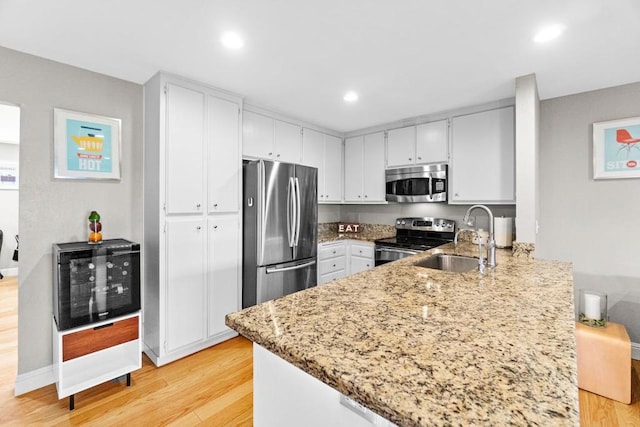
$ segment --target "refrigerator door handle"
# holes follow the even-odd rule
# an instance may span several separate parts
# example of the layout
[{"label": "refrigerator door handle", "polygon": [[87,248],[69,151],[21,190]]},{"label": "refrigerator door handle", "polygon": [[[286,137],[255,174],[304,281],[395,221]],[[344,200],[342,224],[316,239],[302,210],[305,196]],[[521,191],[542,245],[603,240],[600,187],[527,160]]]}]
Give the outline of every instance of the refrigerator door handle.
[{"label": "refrigerator door handle", "polygon": [[279,268],[275,267],[266,269],[266,273],[269,274],[296,270],[308,267],[317,263],[313,260],[302,264],[286,267]]},{"label": "refrigerator door handle", "polygon": [[289,177],[287,192],[287,223],[288,243],[289,247],[293,247],[295,238],[294,233],[295,218],[294,205],[294,198],[293,194],[295,190],[293,178]]},{"label": "refrigerator door handle", "polygon": [[295,239],[294,246],[298,246],[300,234],[301,218],[301,201],[299,180],[298,177],[295,177],[295,189],[297,209],[296,222],[296,226]]}]

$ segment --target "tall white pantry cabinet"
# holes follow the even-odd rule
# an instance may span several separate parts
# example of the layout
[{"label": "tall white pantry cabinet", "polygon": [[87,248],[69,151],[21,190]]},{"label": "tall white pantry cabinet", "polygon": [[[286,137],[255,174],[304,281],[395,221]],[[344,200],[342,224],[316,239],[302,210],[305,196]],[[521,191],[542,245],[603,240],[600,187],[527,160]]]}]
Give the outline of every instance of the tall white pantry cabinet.
[{"label": "tall white pantry cabinet", "polygon": [[144,225],[144,299],[143,312],[144,350],[157,367],[238,335],[224,324],[225,314],[241,309],[241,295],[241,126],[242,98],[174,76],[159,73],[145,84]]}]

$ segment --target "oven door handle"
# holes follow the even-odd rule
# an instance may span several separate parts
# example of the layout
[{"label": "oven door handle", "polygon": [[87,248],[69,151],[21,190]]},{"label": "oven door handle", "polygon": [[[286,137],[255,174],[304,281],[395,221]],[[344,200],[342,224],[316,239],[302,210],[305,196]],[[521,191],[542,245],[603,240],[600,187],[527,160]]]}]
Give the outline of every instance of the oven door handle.
[{"label": "oven door handle", "polygon": [[413,254],[419,254],[421,251],[406,249],[401,249],[386,247],[381,247],[374,250],[377,252],[390,252],[415,255]]}]

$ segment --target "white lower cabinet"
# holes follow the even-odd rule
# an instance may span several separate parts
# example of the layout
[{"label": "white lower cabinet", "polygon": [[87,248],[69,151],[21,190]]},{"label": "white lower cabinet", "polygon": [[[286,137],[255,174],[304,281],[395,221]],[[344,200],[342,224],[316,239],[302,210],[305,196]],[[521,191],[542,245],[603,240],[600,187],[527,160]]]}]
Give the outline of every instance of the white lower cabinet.
[{"label": "white lower cabinet", "polygon": [[374,243],[355,240],[339,240],[341,241],[328,242],[320,244],[318,248],[318,285],[324,284],[336,279],[348,276],[374,267]]},{"label": "white lower cabinet", "polygon": [[185,220],[171,220],[166,222],[166,259],[172,260],[166,266],[167,285],[166,290],[166,299],[168,303],[166,311],[166,352],[170,353],[188,345],[197,343],[203,340],[205,336],[205,277],[204,264],[206,230],[202,219],[189,219]]},{"label": "white lower cabinet", "polygon": [[347,275],[346,245],[344,241],[321,243],[318,249],[318,267],[317,271],[318,277],[318,285],[324,284],[336,279],[344,277]]},{"label": "white lower cabinet", "polygon": [[260,426],[351,427],[391,427],[396,425],[362,405],[276,355],[254,343],[253,348],[254,378],[254,425]]},{"label": "white lower cabinet", "polygon": [[374,259],[375,253],[374,244],[369,242],[363,242],[359,241],[357,242],[350,242],[349,255],[349,273],[350,275],[358,273],[362,271],[370,269],[374,267],[375,257]]},{"label": "white lower cabinet", "polygon": [[207,337],[223,336],[233,332],[225,325],[224,319],[226,314],[237,311],[240,306],[240,296],[238,289],[240,264],[238,254],[240,250],[240,243],[237,237],[239,232],[239,215],[221,215],[208,218],[208,251],[209,257],[208,264],[209,268],[208,283],[208,326]]},{"label": "white lower cabinet", "polygon": [[57,331],[55,319],[52,323],[53,327],[53,365],[55,382],[59,399],[70,396],[70,409],[74,408],[74,394],[99,384],[122,376],[127,374],[127,386],[130,385],[130,376],[131,372],[141,368],[142,364],[140,330],[140,313],[136,312],[131,314],[63,331]]}]

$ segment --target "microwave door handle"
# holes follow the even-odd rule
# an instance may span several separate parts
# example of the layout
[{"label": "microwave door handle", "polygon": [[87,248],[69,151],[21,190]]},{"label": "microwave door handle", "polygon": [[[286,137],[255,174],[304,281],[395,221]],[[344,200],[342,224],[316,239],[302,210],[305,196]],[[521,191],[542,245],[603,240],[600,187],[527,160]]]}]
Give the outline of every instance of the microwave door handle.
[{"label": "microwave door handle", "polygon": [[429,174],[428,189],[429,187],[429,199],[432,200],[433,198],[433,194],[432,187],[433,183],[432,181],[433,177],[432,174]]}]

